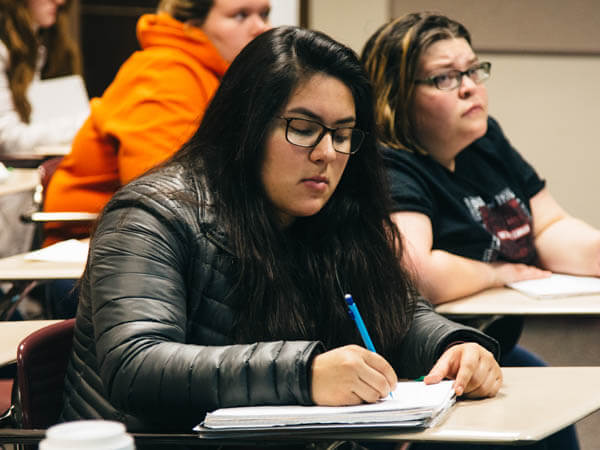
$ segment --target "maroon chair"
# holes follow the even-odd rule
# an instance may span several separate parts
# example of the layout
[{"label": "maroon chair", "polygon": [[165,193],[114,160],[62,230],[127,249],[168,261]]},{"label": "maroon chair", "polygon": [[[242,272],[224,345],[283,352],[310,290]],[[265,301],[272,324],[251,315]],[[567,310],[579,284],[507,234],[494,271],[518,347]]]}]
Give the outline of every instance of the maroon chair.
[{"label": "maroon chair", "polygon": [[58,422],[62,406],[65,374],[71,351],[75,319],[69,319],[45,327],[34,332],[20,342],[17,352],[16,402],[18,406],[16,409],[17,421],[22,428],[33,429],[44,429]]},{"label": "maroon chair", "polygon": [[52,177],[63,159],[62,155],[45,160],[38,168],[40,182],[36,187],[33,196],[33,209],[30,211],[21,215],[21,221],[28,223],[34,223],[38,225],[34,242],[33,247],[38,248],[43,243],[43,224],[50,222],[63,222],[86,223],[95,221],[98,217],[98,213],[82,212],[43,212],[43,205],[45,197],[45,193]]}]

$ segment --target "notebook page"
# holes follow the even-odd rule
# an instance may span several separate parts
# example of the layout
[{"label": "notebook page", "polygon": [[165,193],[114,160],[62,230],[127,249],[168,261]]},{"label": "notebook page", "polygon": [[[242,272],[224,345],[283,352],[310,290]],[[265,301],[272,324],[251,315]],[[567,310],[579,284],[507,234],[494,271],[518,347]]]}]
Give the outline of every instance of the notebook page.
[{"label": "notebook page", "polygon": [[507,286],[530,296],[538,298],[548,298],[569,296],[586,295],[600,293],[600,278],[596,277],[592,277],[576,276],[560,274],[552,274],[550,277],[541,279],[529,280],[522,281],[509,284]]},{"label": "notebook page", "polygon": [[327,406],[266,406],[223,408],[206,415],[204,426],[212,428],[237,428],[247,426],[280,426],[313,423],[362,423],[399,422],[405,420],[417,420],[426,419],[447,406],[454,396],[454,392],[452,387],[453,381],[448,380],[434,385],[426,385],[421,382],[400,382],[394,391],[393,398],[387,398],[375,403],[350,406],[331,407]]}]

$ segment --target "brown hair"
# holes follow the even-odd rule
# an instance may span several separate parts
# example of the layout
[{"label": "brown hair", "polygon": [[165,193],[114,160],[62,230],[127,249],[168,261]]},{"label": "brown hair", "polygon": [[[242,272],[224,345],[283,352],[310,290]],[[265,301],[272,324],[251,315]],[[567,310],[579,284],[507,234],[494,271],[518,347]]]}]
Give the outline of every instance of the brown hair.
[{"label": "brown hair", "polygon": [[0,39],[8,49],[9,59],[7,74],[10,89],[15,107],[22,121],[28,123],[30,118],[31,106],[26,96],[27,90],[34,77],[40,44],[44,46],[47,52],[45,65],[42,69],[42,78],[49,78],[81,72],[80,60],[78,48],[69,35],[68,26],[68,8],[71,2],[67,1],[65,5],[59,7],[56,23],[52,26],[35,32],[29,11],[24,0],[0,0]]},{"label": "brown hair", "polygon": [[379,142],[393,148],[401,148],[426,153],[417,140],[412,117],[412,109],[414,98],[415,81],[420,57],[429,47],[437,41],[454,38],[464,38],[471,45],[470,34],[463,25],[445,16],[433,13],[423,12],[409,14],[395,19],[379,28],[368,40],[362,52],[361,61],[373,85],[376,100],[375,111]]},{"label": "brown hair", "polygon": [[165,12],[175,19],[181,22],[192,20],[198,21],[200,24],[203,23],[210,10],[214,4],[214,0],[161,0],[157,9],[158,12]]}]

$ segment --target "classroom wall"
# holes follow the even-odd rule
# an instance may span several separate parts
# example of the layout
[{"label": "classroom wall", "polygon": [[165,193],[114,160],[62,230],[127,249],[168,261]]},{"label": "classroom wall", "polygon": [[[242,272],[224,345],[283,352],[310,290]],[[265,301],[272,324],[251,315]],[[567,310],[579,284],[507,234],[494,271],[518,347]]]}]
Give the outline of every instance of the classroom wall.
[{"label": "classroom wall", "polygon": [[359,52],[367,38],[383,23],[390,17],[389,0],[309,0],[308,7],[308,26],[313,29],[325,32],[332,37]]},{"label": "classroom wall", "polygon": [[571,214],[600,228],[600,203],[595,199],[600,191],[600,140],[598,136],[600,113],[600,57],[596,56],[479,54],[481,58],[492,61],[492,76],[488,82],[489,112],[497,118],[511,142],[532,164],[547,181],[549,189],[562,206]]},{"label": "classroom wall", "polygon": [[369,2],[358,0],[310,0],[309,5],[309,26],[327,33],[359,52],[366,40],[377,27],[394,15],[422,9],[434,9],[461,20],[472,33],[475,48],[481,36],[480,58],[492,61],[492,76],[487,85],[490,99],[490,113],[497,118],[512,143],[547,181],[552,194],[568,212],[600,228],[600,207],[595,197],[600,191],[600,146],[596,131],[600,112],[600,41],[580,30],[589,28],[590,21],[600,20],[600,4],[591,0],[577,0],[573,3],[556,0],[488,0],[477,3],[467,0],[376,0]]},{"label": "classroom wall", "polygon": [[286,25],[298,25],[300,20],[299,0],[271,0],[271,11],[270,18],[273,26]]}]

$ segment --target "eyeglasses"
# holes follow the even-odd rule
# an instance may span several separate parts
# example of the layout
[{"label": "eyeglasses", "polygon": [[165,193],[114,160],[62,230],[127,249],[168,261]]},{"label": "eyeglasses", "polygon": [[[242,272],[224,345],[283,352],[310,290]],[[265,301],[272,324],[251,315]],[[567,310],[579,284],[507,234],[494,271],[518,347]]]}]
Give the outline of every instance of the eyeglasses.
[{"label": "eyeglasses", "polygon": [[471,80],[477,84],[482,83],[490,77],[491,62],[482,62],[471,67],[464,71],[452,70],[421,80],[415,80],[415,84],[424,84],[435,85],[435,87],[441,90],[447,91],[455,89],[461,85],[463,76],[468,76]]},{"label": "eyeglasses", "polygon": [[285,135],[288,142],[294,145],[307,148],[313,148],[318,145],[321,140],[327,133],[331,134],[333,148],[336,152],[346,154],[355,154],[359,149],[365,137],[365,132],[359,129],[350,127],[333,128],[329,128],[319,122],[312,120],[298,118],[284,117],[278,117],[286,122],[286,131]]}]

